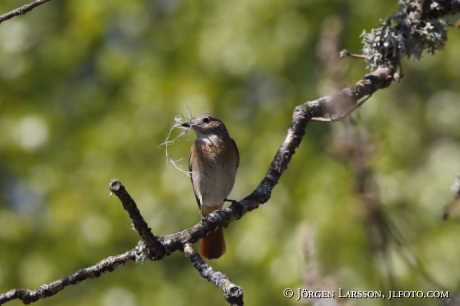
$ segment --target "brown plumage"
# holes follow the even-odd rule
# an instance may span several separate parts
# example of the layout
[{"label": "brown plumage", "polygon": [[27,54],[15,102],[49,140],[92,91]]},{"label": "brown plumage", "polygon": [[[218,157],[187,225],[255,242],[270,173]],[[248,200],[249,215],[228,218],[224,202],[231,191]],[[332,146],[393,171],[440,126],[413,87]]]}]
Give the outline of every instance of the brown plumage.
[{"label": "brown plumage", "polygon": [[[190,152],[189,161],[189,169],[193,188],[199,208],[203,217],[216,210],[221,210],[225,200],[231,191],[233,187],[237,170],[239,163],[239,153],[235,142],[230,136],[223,122],[218,118],[209,114],[203,114],[193,117],[190,122],[182,125],[192,129],[197,133],[197,138],[193,144]],[[221,228],[202,239],[200,249],[202,256],[209,259],[215,259],[220,257],[226,252],[225,242],[222,229]]]}]

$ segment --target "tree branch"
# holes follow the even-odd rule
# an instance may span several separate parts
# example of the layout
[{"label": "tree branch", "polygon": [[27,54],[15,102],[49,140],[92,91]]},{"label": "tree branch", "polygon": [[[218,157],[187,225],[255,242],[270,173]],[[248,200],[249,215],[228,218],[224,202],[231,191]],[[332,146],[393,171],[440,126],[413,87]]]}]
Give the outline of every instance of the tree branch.
[{"label": "tree branch", "polygon": [[67,286],[77,284],[84,280],[98,277],[105,272],[112,272],[120,265],[136,259],[136,250],[132,249],[122,254],[116,256],[112,256],[105,259],[93,266],[79,270],[73,274],[61,279],[41,286],[37,290],[17,289],[13,289],[5,293],[0,295],[0,305],[15,299],[20,299],[25,304],[29,304],[38,300],[55,295],[56,294]]},{"label": "tree branch", "polygon": [[211,266],[205,263],[201,257],[196,251],[191,243],[186,243],[184,246],[184,251],[186,256],[190,261],[197,271],[199,272],[200,276],[206,279],[224,291],[224,296],[229,305],[234,306],[243,306],[243,290],[238,286],[230,282],[227,276],[219,272],[214,271]]},{"label": "tree branch", "polygon": [[314,117],[310,120],[312,121],[323,122],[334,122],[341,121],[345,119],[353,112],[363,104],[370,98],[370,95],[367,95],[357,103],[355,104],[348,110],[344,113],[339,115],[340,116],[329,118],[318,117]]},{"label": "tree branch", "polygon": [[[354,85],[345,88],[333,95],[325,97],[299,105],[294,109],[293,118],[285,139],[278,150],[264,178],[252,193],[239,202],[235,201],[226,209],[214,212],[204,218],[196,225],[179,233],[158,237],[152,234],[147,224],[142,217],[134,201],[119,180],[111,180],[109,188],[120,200],[125,210],[127,210],[135,228],[145,244],[145,248],[142,246],[120,255],[103,260],[93,267],[83,269],[70,276],[52,283],[41,286],[39,289],[32,291],[24,289],[14,289],[0,296],[0,304],[15,299],[21,299],[25,304],[54,295],[68,285],[77,283],[88,278],[98,277],[102,272],[111,271],[120,264],[132,260],[143,260],[144,256],[153,260],[159,260],[173,252],[178,250],[186,252],[186,256],[190,259],[201,275],[218,286],[224,284],[233,285],[225,292],[226,300],[232,305],[237,305],[242,296],[241,288],[230,283],[226,277],[219,272],[214,272],[203,275],[204,266],[196,257],[190,245],[221,227],[226,227],[231,223],[269,200],[273,189],[286,169],[296,149],[301,143],[307,125],[313,117],[321,117],[329,113],[335,113],[335,110],[357,104],[360,99],[390,85],[397,66],[390,62],[385,66],[379,67],[376,71],[367,75]],[[188,250],[183,250],[185,245]]]},{"label": "tree branch", "polygon": [[159,240],[158,236],[152,234],[150,229],[145,221],[141,215],[139,210],[136,204],[120,181],[116,179],[112,179],[109,184],[110,191],[117,195],[121,202],[123,207],[128,213],[133,223],[134,228],[138,231],[139,234],[146,246],[148,251],[146,255],[152,260],[164,258],[165,254],[165,249]]},{"label": "tree branch", "polygon": [[41,4],[51,1],[52,0],[37,0],[29,4],[24,5],[16,9],[4,14],[0,16],[0,23],[4,21],[8,20],[16,16],[25,14]]},{"label": "tree branch", "polygon": [[[179,233],[159,237],[151,233],[150,229],[140,214],[133,199],[129,195],[123,185],[117,180],[111,180],[110,189],[120,200],[124,208],[129,214],[135,228],[138,232],[143,241],[138,247],[118,256],[110,257],[91,267],[83,269],[63,279],[44,285],[33,291],[22,289],[14,289],[0,296],[0,304],[16,299],[21,299],[26,304],[55,294],[71,284],[75,284],[86,279],[100,276],[103,272],[112,271],[119,265],[129,261],[147,258],[154,260],[159,260],[177,250],[184,251],[186,256],[202,276],[221,288],[224,292],[227,302],[231,305],[243,305],[243,294],[241,288],[231,283],[225,275],[215,271],[203,261],[193,248],[192,244],[218,228],[227,226],[247,213],[255,209],[269,200],[273,189],[286,169],[303,137],[308,123],[315,117],[323,117],[327,114],[340,113],[341,110],[354,110],[362,98],[371,96],[378,90],[388,87],[391,83],[399,78],[397,71],[400,66],[400,57],[396,53],[392,58],[390,53],[385,53],[384,61],[376,70],[364,77],[354,85],[345,88],[333,95],[324,97],[298,105],[294,110],[292,120],[285,137],[264,177],[255,190],[241,201],[234,201],[231,206],[223,210],[213,212],[196,225]],[[38,0],[33,3],[22,7],[0,17],[0,22],[18,14],[22,14],[49,0]],[[460,0],[449,1],[450,8],[458,10],[460,6]],[[437,12],[441,11],[439,7],[447,1],[437,1]],[[430,16],[429,11],[423,11],[423,16]],[[11,13],[11,17],[3,17]],[[452,11],[441,10],[447,13]]]}]

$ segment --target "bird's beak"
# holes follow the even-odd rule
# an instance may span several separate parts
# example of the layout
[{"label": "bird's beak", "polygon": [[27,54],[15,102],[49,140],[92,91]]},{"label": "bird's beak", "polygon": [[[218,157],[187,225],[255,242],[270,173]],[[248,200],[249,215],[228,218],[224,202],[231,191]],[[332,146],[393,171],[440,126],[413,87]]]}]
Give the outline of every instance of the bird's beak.
[{"label": "bird's beak", "polygon": [[190,123],[183,123],[181,126],[183,127],[190,128]]}]

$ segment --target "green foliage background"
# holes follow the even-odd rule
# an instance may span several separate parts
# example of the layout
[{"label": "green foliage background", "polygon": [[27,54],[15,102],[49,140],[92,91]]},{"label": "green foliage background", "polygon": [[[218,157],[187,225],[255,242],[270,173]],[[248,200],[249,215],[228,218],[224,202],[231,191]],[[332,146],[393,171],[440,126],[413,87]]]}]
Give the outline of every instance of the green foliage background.
[{"label": "green foliage background", "polygon": [[[166,162],[164,141],[175,116],[210,112],[222,118],[240,148],[241,162],[232,198],[241,200],[258,185],[285,135],[295,105],[333,93],[333,85],[348,86],[366,74],[365,62],[349,58],[337,60],[342,69],[338,75],[328,75],[318,47],[324,33],[335,32],[340,47],[359,54],[362,29],[369,30],[397,8],[395,1],[305,1],[293,0],[217,1],[201,0],[117,1],[72,0],[48,2],[29,13],[0,24],[0,293],[16,287],[33,289],[134,247],[139,239],[117,198],[109,198],[108,183],[113,177],[121,180],[137,203],[153,232],[160,235],[178,232],[200,221],[189,179]],[[403,60],[405,76],[402,82],[377,93],[357,112],[358,127],[372,147],[367,170],[379,186],[384,213],[405,238],[403,246],[389,248],[387,262],[371,248],[358,195],[353,191],[354,169],[350,160],[334,154],[334,143],[346,134],[347,125],[310,123],[302,143],[269,202],[226,228],[227,255],[210,264],[243,288],[246,305],[297,305],[281,296],[283,288],[305,288],[313,265],[320,274],[318,284],[328,279],[328,290],[380,290],[393,274],[393,290],[440,290],[399,256],[399,252],[417,254],[428,273],[453,295],[460,285],[458,230],[458,221],[441,222],[442,206],[452,198],[450,188],[460,168],[460,30],[450,27],[446,50],[418,61]],[[178,252],[159,262],[131,263],[96,279],[72,286],[51,298],[39,301],[38,305],[226,305],[220,290],[201,278],[182,253]],[[189,150],[195,136],[191,134],[169,148],[171,156],[185,169]],[[409,299],[394,301],[390,305],[439,305],[437,300]],[[25,3],[13,0],[0,2],[0,12],[6,12]],[[356,305],[384,305],[382,300],[352,300],[338,300]],[[303,251],[311,243],[309,256]],[[8,305],[21,305],[16,300]]]}]

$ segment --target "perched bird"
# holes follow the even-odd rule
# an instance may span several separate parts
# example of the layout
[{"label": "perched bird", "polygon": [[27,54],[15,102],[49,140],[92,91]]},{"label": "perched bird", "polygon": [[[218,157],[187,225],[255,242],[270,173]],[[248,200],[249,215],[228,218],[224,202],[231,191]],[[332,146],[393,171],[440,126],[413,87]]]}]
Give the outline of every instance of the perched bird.
[{"label": "perched bird", "polygon": [[[189,157],[189,168],[193,189],[203,218],[214,211],[222,209],[223,204],[233,187],[237,170],[239,163],[239,153],[235,142],[230,136],[223,122],[218,118],[209,114],[201,114],[191,118],[190,122],[182,124],[182,126],[194,130],[197,136],[192,146]],[[222,256],[226,250],[222,227],[216,231],[209,234],[201,240],[200,252],[203,257],[210,259],[216,259]]]}]

